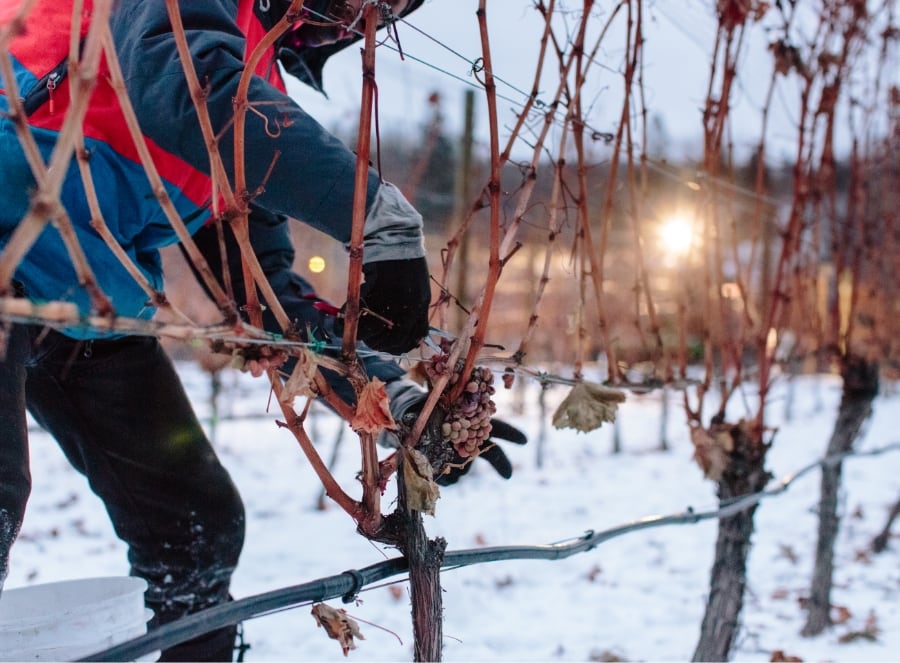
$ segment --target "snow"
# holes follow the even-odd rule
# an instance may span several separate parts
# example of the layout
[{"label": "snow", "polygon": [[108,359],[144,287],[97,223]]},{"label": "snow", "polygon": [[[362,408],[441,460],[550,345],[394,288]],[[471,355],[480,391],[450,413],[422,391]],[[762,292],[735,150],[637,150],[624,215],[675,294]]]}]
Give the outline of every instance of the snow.
[{"label": "snow", "polygon": [[[653,528],[615,538],[590,551],[559,561],[503,561],[443,572],[445,661],[479,661],[690,660],[704,609],[717,527],[711,520],[697,524]],[[539,413],[536,384],[497,393],[498,413],[530,433],[529,445],[504,447],[516,467],[512,480],[503,481],[482,461],[458,485],[443,489],[435,517],[425,517],[429,535],[446,537],[449,549],[557,542],[650,516],[716,508],[714,488],[693,462],[679,395],[672,392],[667,434],[670,451],[659,452],[661,393],[629,397],[618,415],[622,453],[612,454],[612,426],[590,434],[553,430],[548,418],[567,390],[556,386],[547,393],[547,413]],[[817,638],[800,637],[805,615],[798,600],[808,592],[816,541],[819,472],[808,472],[782,494],[765,500],[758,509],[739,639],[733,652],[734,660],[768,661],[776,649],[808,661],[884,661],[900,659],[900,539],[896,534],[881,555],[867,553],[870,540],[883,528],[889,508],[900,496],[900,451],[845,461],[833,602],[847,609],[848,619]],[[267,412],[267,383],[239,373],[227,373],[214,443],[245,498],[248,516],[247,544],[231,590],[239,598],[373,564],[398,554],[357,536],[352,521],[333,504],[317,510],[320,487],[291,434],[276,426],[277,414]],[[74,578],[127,574],[125,548],[112,532],[103,508],[47,435],[36,428],[31,434],[34,487],[25,522],[13,552],[7,588]],[[824,453],[840,396],[840,380],[829,375],[781,380],[770,407],[778,432],[767,462],[778,480],[817,460]],[[363,592],[355,606],[332,601],[360,622],[364,637],[348,659],[380,661],[413,660],[408,585],[399,578]],[[343,661],[339,643],[328,639],[305,606],[245,622],[249,661]],[[897,442],[898,396],[885,384],[858,450],[870,450]],[[202,418],[209,416],[210,377],[186,362],[178,367]],[[320,408],[307,428],[327,460],[338,436],[338,420]],[[341,444],[335,475],[355,495],[358,446],[348,433]],[[871,614],[878,623],[877,639],[840,643],[842,636],[862,631]],[[541,427],[547,427],[542,468],[536,465]],[[393,510],[389,490],[382,510]]]}]

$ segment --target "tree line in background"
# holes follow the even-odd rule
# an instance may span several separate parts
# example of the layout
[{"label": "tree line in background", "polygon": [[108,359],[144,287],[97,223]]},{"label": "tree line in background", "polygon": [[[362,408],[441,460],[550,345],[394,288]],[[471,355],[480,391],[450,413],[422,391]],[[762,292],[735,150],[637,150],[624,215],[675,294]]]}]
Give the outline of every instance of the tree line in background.
[{"label": "tree line in background", "polygon": [[[828,185],[819,178],[810,196],[816,206],[831,201],[833,220],[820,224],[811,217],[804,242],[809,245],[797,286],[779,347],[780,356],[789,361],[792,372],[830,370],[831,348],[816,327],[824,324],[846,300],[852,275],[861,281],[855,289],[857,325],[884,324],[886,333],[878,334],[885,370],[894,376],[900,367],[894,323],[898,291],[894,274],[900,263],[889,258],[899,244],[891,207],[900,163],[894,139],[887,137],[871,163],[863,164],[851,154],[835,159]],[[685,317],[690,361],[702,361],[704,336],[702,278],[705,257],[700,250],[701,221],[693,215],[705,181],[696,159],[668,157],[664,152],[648,163],[644,192],[645,216],[642,238],[651,271],[653,293],[667,346],[676,347],[679,315]],[[775,268],[775,253],[780,235],[779,221],[789,213],[794,194],[794,163],[762,164],[754,153],[740,163],[719,165],[728,178],[723,184],[732,198],[725,232],[736,245],[737,258],[723,258],[721,295],[733,303],[717,335],[731,335],[741,315],[736,302],[745,290],[755,311],[766,308]],[[460,178],[478,181],[490,170],[485,156],[476,154],[465,173],[459,171],[463,137],[448,134],[441,121],[443,100],[436,91],[427,98],[434,114],[433,122],[420,125],[418,135],[382,133],[379,146],[385,178],[400,183],[426,219],[427,231],[436,246],[458,222]],[[612,167],[602,156],[587,165],[591,175],[587,203],[597,234],[603,222],[609,225],[608,257],[604,272],[605,300],[621,359],[626,366],[653,359],[653,349],[633,330],[646,324],[647,309],[634,301],[642,286],[635,272],[633,239],[627,197],[627,174],[618,169],[612,208],[605,220],[599,213]],[[521,309],[529,306],[541,274],[534,250],[544,247],[549,231],[545,212],[537,202],[526,214],[520,237],[524,249],[506,268],[509,278],[499,284],[498,315],[492,319],[491,337],[504,346],[514,345],[522,331]],[[575,311],[580,294],[571,287],[574,268],[571,247],[577,231],[573,218],[560,226],[553,273],[548,284],[555,295],[541,306],[546,329],[539,323],[531,361],[558,362],[570,359],[572,339],[560,341],[559,324]],[[463,272],[476,285],[487,260],[484,250],[487,224],[483,218],[470,231],[476,241]],[[557,172],[550,161],[537,168],[533,198],[537,201],[549,200]],[[522,184],[522,169],[516,164],[504,166],[502,188],[508,197]],[[746,263],[753,243],[760,243],[746,283],[738,283],[741,260]],[[590,337],[588,356],[603,357],[602,344]],[[760,172],[765,192],[760,210],[755,191]],[[877,251],[888,259],[862,260],[868,251]],[[855,209],[863,187],[867,201],[863,209]],[[578,165],[564,166],[562,176],[567,179]],[[463,288],[450,294],[464,302],[467,295]],[[753,363],[755,348],[746,348],[746,361]],[[305,250],[312,255],[320,247],[312,241]],[[761,230],[753,220],[756,214],[764,216]],[[846,271],[858,260],[858,273]],[[683,287],[691,292],[685,299],[680,297]]]}]

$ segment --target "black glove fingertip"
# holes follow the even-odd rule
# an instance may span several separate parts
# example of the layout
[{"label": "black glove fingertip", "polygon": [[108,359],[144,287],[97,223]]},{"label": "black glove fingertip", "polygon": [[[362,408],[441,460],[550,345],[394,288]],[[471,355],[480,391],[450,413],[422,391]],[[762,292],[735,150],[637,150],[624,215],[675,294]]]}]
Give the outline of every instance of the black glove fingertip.
[{"label": "black glove fingertip", "polygon": [[459,468],[452,468],[447,472],[438,476],[434,481],[440,486],[450,486],[456,484],[462,476],[468,472],[471,464],[467,464],[463,467]]},{"label": "black glove fingertip", "polygon": [[506,441],[521,445],[527,443],[527,437],[522,431],[500,419],[493,418],[491,421],[491,429],[490,438],[499,438]]},{"label": "black glove fingertip", "polygon": [[480,457],[489,462],[498,474],[505,479],[509,479],[512,475],[513,469],[509,459],[496,443],[492,444],[489,441],[490,446],[480,453]]}]

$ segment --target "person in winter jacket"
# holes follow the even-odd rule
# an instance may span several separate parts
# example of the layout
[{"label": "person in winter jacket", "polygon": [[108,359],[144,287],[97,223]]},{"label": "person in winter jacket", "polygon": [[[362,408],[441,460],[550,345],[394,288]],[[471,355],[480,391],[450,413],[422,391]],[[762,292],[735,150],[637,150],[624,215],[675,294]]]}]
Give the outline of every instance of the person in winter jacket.
[{"label": "person in winter jacket", "polygon": [[[238,491],[207,440],[171,362],[155,337],[117,336],[79,325],[55,331],[36,324],[4,324],[5,353],[0,364],[0,590],[8,571],[10,551],[21,526],[30,489],[26,411],[55,438],[70,461],[104,503],[118,536],[126,542],[132,573],[147,580],[146,603],[155,613],[151,627],[229,600],[229,585],[244,540],[244,509]],[[287,96],[279,68],[321,91],[323,66],[330,55],[359,39],[350,28],[363,0],[307,0],[294,28],[273,45],[256,67],[250,86],[244,162],[249,190],[258,192],[251,201],[250,242],[280,302],[299,329],[321,320],[312,287],[291,269],[293,253],[287,225],[297,219],[345,244],[349,242],[356,156]],[[185,78],[164,0],[116,2],[109,23],[128,94],[166,193],[215,273],[229,270],[236,298],[244,296],[239,252],[226,231],[226,260],[221,260],[217,231],[210,222],[213,196],[208,153]],[[56,143],[70,100],[68,61],[73,0],[38,0],[28,13],[24,29],[8,45],[15,80],[2,82],[0,98],[0,249],[6,246],[28,209],[37,183],[16,133],[10,95],[21,97],[29,129],[46,162]],[[374,350],[397,354],[413,349],[426,334],[430,287],[421,216],[393,185],[370,169],[366,190],[363,304],[378,315],[361,318],[358,338]],[[119,245],[154,288],[163,289],[159,249],[178,240],[141,165],[103,61],[84,121],[86,154],[103,219]],[[233,173],[233,99],[248,56],[289,7],[287,0],[182,0],[179,12],[227,172]],[[101,291],[108,296],[116,316],[150,318],[155,308],[95,230],[83,180],[74,160],[65,174],[60,199]],[[66,301],[91,314],[92,300],[78,278],[60,233],[49,224],[17,266],[12,295],[36,301]],[[420,407],[425,396],[394,361],[369,358],[366,370],[387,382],[395,417]],[[236,629],[231,626],[163,651],[161,660],[230,660]],[[512,472],[506,457],[495,445],[486,457],[504,477]],[[0,30],[14,17],[21,0],[0,0]],[[415,10],[424,0],[394,0],[388,4],[397,17]],[[83,41],[90,27],[93,2],[84,0],[79,38]],[[336,376],[330,377],[338,394],[352,401],[352,391]],[[523,443],[523,435],[505,425],[499,435]],[[280,332],[270,315],[265,327]]]}]

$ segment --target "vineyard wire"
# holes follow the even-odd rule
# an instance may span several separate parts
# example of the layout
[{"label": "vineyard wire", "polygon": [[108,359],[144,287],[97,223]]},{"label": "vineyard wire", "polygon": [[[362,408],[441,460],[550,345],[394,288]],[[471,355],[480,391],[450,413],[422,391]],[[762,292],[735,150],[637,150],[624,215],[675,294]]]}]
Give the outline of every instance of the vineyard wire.
[{"label": "vineyard wire", "polygon": [[[309,350],[324,361],[330,357],[325,352],[338,353],[341,349],[340,345],[323,341],[303,341],[287,339],[281,334],[254,328],[248,328],[255,336],[235,334],[232,326],[220,324],[200,327],[176,323],[118,317],[113,319],[97,316],[83,316],[67,305],[64,316],[41,316],[40,306],[33,306],[21,299],[13,298],[0,298],[0,320],[22,324],[41,325],[58,330],[69,327],[75,327],[134,336],[164,336],[184,341],[204,340],[244,346],[262,345],[286,349],[299,348]],[[575,380],[517,364],[512,357],[484,355],[477,360],[485,364],[503,366],[505,371],[537,380],[541,385],[554,384],[570,386],[577,384]],[[412,353],[394,354],[361,347],[357,352],[358,356],[397,360],[401,363],[433,362],[433,357],[418,356]],[[663,386],[659,383],[635,384],[624,381],[614,386],[620,389],[642,393]],[[696,383],[692,380],[677,380],[668,384],[671,388],[680,389]],[[340,366],[333,363],[327,367],[338,372],[342,371]],[[34,314],[28,314],[24,309],[31,310]],[[500,347],[490,343],[491,347]]]},{"label": "vineyard wire", "polygon": [[[430,62],[384,40],[378,45],[393,51],[403,59],[409,59],[440,74],[477,90],[483,89],[481,85],[432,62]],[[468,66],[470,76],[484,68],[480,58],[472,59],[413,24],[408,18],[395,17],[394,22],[403,24],[461,60]],[[494,79],[525,99],[534,97],[536,110],[545,109],[550,105],[538,98],[536,93],[528,92],[491,70],[490,72]],[[612,133],[595,129],[585,120],[583,125],[589,129],[593,138],[609,143],[612,139]],[[516,112],[521,111],[524,103],[520,100],[497,91],[496,97],[513,105]],[[310,13],[323,20],[334,22],[333,19],[309,8]],[[598,66],[616,74],[614,69],[593,60]],[[354,27],[353,32],[361,38],[362,33]],[[556,126],[563,126],[562,121],[556,121]],[[567,103],[561,102],[562,107],[567,107]]]},{"label": "vineyard wire", "polygon": [[[167,335],[177,338],[205,339],[248,344],[260,343],[285,346],[294,345],[285,342],[276,335],[261,333],[257,339],[245,337],[238,339],[230,336],[222,329],[207,329],[200,331],[178,324],[118,318],[114,321],[96,316],[83,316],[75,314],[62,315],[58,318],[49,318],[40,314],[40,306],[24,313],[18,308],[23,303],[19,300],[9,301],[0,301],[0,320],[30,324],[46,324],[56,329],[68,326],[76,326],[95,330],[112,331],[129,335]],[[397,22],[402,22],[465,62],[472,68],[478,67],[478,61],[468,58],[453,48],[415,26],[406,19],[397,18]],[[442,74],[472,86],[476,85],[434,64],[403,51],[385,41],[382,45]],[[534,95],[517,87],[493,72],[493,77],[527,100]],[[697,185],[697,178],[681,178],[657,165],[657,170],[689,187]],[[609,135],[584,123],[597,140],[608,140]],[[522,102],[499,94],[498,96],[522,109]],[[308,10],[322,20],[333,20],[312,10]],[[546,104],[536,99],[535,105],[539,109]],[[743,188],[742,193],[752,196],[757,194]],[[311,349],[323,348],[321,344],[313,343]],[[545,376],[548,381],[555,381],[552,376]],[[403,355],[400,359],[412,359]]]},{"label": "vineyard wire", "polygon": [[[406,572],[408,568],[405,557],[397,557],[361,568],[236,600],[198,612],[157,628],[151,632],[78,660],[83,661],[112,661],[133,660],[161,649],[165,649],[212,631],[271,613],[339,598],[345,603],[352,603],[367,586]],[[716,509],[696,512],[691,506],[681,512],[660,516],[650,516],[601,531],[587,530],[583,535],[555,543],[536,545],[501,546],[445,552],[441,570],[452,570],[483,563],[514,560],[559,560],[592,550],[602,543],[629,533],[669,525],[689,525],[708,520],[727,518],[758,504],[765,499],[783,494],[798,479],[819,468],[838,464],[849,458],[872,457],[900,450],[900,441],[864,451],[850,451],[829,456],[813,462],[786,476],[775,487],[737,498]]]}]

